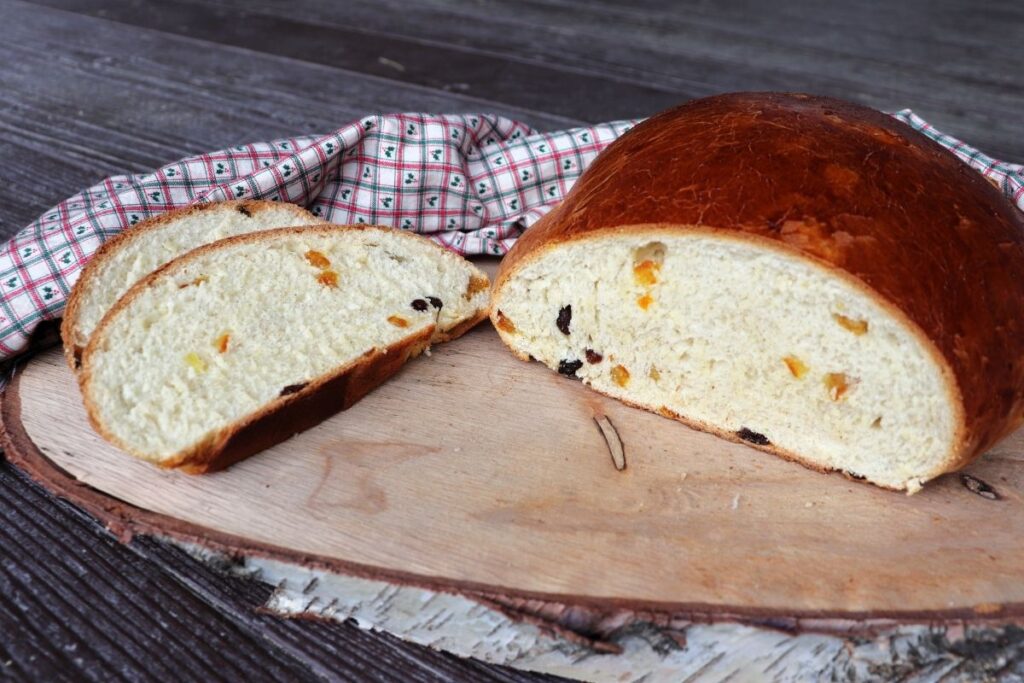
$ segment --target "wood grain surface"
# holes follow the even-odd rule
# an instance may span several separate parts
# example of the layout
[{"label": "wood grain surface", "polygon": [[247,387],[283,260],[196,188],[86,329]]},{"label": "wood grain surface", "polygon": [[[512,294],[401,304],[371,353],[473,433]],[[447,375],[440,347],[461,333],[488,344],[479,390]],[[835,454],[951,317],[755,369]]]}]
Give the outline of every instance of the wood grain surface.
[{"label": "wood grain surface", "polygon": [[[804,90],[843,97],[881,108],[911,107],[935,124],[1001,157],[1024,160],[1019,114],[1024,108],[1020,71],[1024,47],[1024,6],[1010,0],[976,3],[960,0],[836,3],[697,2],[537,0],[521,2],[359,0],[355,2],[239,0],[158,3],[70,0],[36,3],[0,0],[0,232],[7,237],[58,200],[112,173],[144,171],[185,154],[247,141],[325,130],[370,111],[401,110],[463,111],[480,109],[513,115],[544,129],[623,116],[644,116],[657,107],[715,92],[742,89]],[[531,676],[457,660],[345,626],[286,622],[251,614],[266,587],[240,587],[159,542],[141,541],[122,547],[88,517],[48,495],[7,464],[0,465],[0,678],[39,680],[164,680],[169,666],[180,680],[233,680],[240,662],[251,664],[249,680],[534,680]],[[142,594],[163,595],[164,605],[181,605],[193,623],[183,630],[154,606],[131,608]],[[164,648],[215,664],[212,672],[162,653]]]},{"label": "wood grain surface", "polygon": [[[987,497],[970,490],[956,473],[934,481],[914,497],[851,481],[839,474],[827,476],[598,395],[536,363],[522,363],[507,352],[492,328],[482,324],[459,340],[436,347],[349,410],[223,472],[198,477],[160,469],[129,457],[100,439],[89,426],[74,377],[57,349],[39,355],[21,371],[15,387],[21,412],[3,414],[8,430],[18,421],[36,447],[62,471],[116,500],[203,529],[199,536],[229,538],[233,549],[269,549],[279,557],[451,590],[468,589],[600,605],[772,616],[896,617],[923,614],[935,620],[1024,613],[1024,432],[1012,437],[966,471],[994,491]],[[597,422],[610,423],[623,446],[625,463],[617,463]]]}]

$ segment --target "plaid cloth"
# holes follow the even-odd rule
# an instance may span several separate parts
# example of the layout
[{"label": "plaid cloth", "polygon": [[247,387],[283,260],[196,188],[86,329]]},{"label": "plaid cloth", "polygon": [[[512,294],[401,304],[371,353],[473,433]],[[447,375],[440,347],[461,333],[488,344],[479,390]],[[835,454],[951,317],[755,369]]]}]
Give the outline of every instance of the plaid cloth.
[{"label": "plaid cloth", "polygon": [[[106,239],[145,218],[192,203],[244,198],[270,199],[301,204],[328,222],[381,224],[425,234],[463,255],[503,255],[519,235],[561,200],[596,154],[636,123],[621,121],[542,134],[523,123],[492,115],[474,114],[450,115],[396,114],[366,117],[322,136],[309,136],[245,145],[179,160],[148,174],[112,177],[56,205],[0,248],[0,362],[28,351],[33,332],[44,322],[60,318],[71,287],[89,258]],[[953,151],[962,160],[1001,186],[1007,195],[1024,210],[1024,169],[994,160],[954,138],[943,134],[906,109],[893,115]]]}]

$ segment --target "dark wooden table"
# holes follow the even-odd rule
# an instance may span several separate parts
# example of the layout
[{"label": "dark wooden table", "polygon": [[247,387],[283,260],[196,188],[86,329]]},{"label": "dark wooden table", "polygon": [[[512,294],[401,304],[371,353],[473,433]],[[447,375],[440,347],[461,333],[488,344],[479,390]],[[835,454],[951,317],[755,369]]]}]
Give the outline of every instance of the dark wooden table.
[{"label": "dark wooden table", "polygon": [[[683,2],[660,0],[603,1],[366,0],[344,3],[328,0],[160,0],[48,0],[36,3],[0,0],[0,234],[7,237],[60,199],[110,174],[146,170],[184,155],[253,140],[328,130],[372,111],[490,111],[518,117],[543,130],[649,113],[688,99],[730,90],[796,90],[835,95],[887,110],[911,107],[935,124],[1004,159],[1024,160],[1024,4],[1016,0],[977,2],[943,0],[767,3],[760,0]],[[219,574],[173,546],[149,538],[122,545],[86,514],[50,496],[9,465],[0,461],[0,677],[22,680],[237,680],[523,681],[543,678],[459,659],[341,624],[283,620],[256,611],[272,588]]]}]

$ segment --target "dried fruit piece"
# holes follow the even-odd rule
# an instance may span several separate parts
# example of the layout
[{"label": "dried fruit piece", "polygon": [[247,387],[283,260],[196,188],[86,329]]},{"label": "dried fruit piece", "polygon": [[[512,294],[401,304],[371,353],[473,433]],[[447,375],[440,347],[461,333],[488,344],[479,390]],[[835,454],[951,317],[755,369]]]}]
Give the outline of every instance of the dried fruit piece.
[{"label": "dried fruit piece", "polygon": [[324,270],[318,275],[317,280],[322,285],[332,288],[336,288],[338,283],[338,273],[333,270]]},{"label": "dried fruit piece", "polygon": [[652,286],[658,282],[657,275],[660,268],[660,264],[650,259],[639,262],[633,267],[634,279],[637,284],[644,286]]},{"label": "dried fruit piece", "polygon": [[648,375],[652,380],[656,381],[660,380],[660,373],[657,368],[652,366],[649,371]]},{"label": "dried fruit piece", "polygon": [[787,356],[782,359],[785,364],[791,373],[795,378],[800,379],[805,376],[809,369],[800,359],[794,356]]},{"label": "dried fruit piece", "polygon": [[306,252],[305,256],[308,262],[313,266],[319,269],[327,269],[331,264],[330,260],[325,255],[318,251],[310,250]]},{"label": "dried fruit piece", "polygon": [[593,364],[600,363],[603,359],[603,355],[589,348],[585,350],[585,357],[588,363]]},{"label": "dried fruit piece", "polygon": [[558,367],[558,372],[563,375],[575,377],[578,370],[583,366],[583,362],[579,360],[560,360]]},{"label": "dried fruit piece", "polygon": [[735,433],[742,440],[752,444],[765,446],[772,444],[766,436],[762,434],[744,427],[743,427]]},{"label": "dried fruit piece", "polygon": [[647,310],[654,300],[649,294],[645,294],[637,298],[637,303],[640,308],[644,310]]},{"label": "dried fruit piece", "polygon": [[827,373],[824,377],[823,381],[826,388],[832,401],[840,401],[850,389],[854,382],[849,379],[845,373]]},{"label": "dried fruit piece", "polygon": [[415,310],[421,312],[426,311],[429,306],[426,300],[420,299],[416,299],[411,302],[411,307]]},{"label": "dried fruit piece", "polygon": [[488,279],[474,276],[470,278],[465,295],[466,300],[471,299],[475,294],[488,288],[489,284]]},{"label": "dried fruit piece", "polygon": [[215,343],[215,347],[217,348],[219,353],[225,353],[228,349],[230,338],[230,333],[222,333],[217,339]]},{"label": "dried fruit piece", "polygon": [[429,296],[428,300],[432,306],[436,309],[440,310],[443,306],[443,302],[439,298],[434,296]]},{"label": "dried fruit piece", "polygon": [[293,384],[285,386],[280,392],[278,396],[284,396],[296,393],[304,388],[308,385],[308,382],[303,382],[301,383]]},{"label": "dried fruit piece", "polygon": [[387,318],[388,322],[397,327],[403,328],[408,327],[409,323],[406,319],[396,315],[392,315]]},{"label": "dried fruit piece", "polygon": [[567,305],[560,308],[556,321],[556,326],[563,334],[568,335],[570,334],[570,327],[572,316],[572,310],[571,305]]},{"label": "dried fruit piece", "polygon": [[498,329],[511,334],[517,331],[515,326],[510,319],[509,319],[499,310],[497,313],[497,320],[496,325]]},{"label": "dried fruit piece", "polygon": [[201,284],[205,283],[209,281],[209,277],[204,275],[203,276],[199,276],[190,282],[179,285],[179,289],[183,289],[192,286],[197,286]]},{"label": "dried fruit piece", "polygon": [[833,313],[834,320],[841,326],[851,332],[856,336],[860,336],[868,332],[869,325],[866,320],[861,320],[853,319],[837,313]]},{"label": "dried fruit piece", "polygon": [[630,379],[630,373],[623,365],[615,365],[611,371],[611,378],[619,387],[625,387],[628,383]]},{"label": "dried fruit piece", "polygon": [[206,363],[196,352],[191,352],[186,354],[184,359],[186,363],[196,371],[200,373],[205,371],[208,368]]}]

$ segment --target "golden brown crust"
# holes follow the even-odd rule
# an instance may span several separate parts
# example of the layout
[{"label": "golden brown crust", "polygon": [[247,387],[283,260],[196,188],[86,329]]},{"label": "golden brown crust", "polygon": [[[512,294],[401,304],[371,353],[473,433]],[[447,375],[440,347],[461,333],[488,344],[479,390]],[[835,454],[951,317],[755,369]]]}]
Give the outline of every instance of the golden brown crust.
[{"label": "golden brown crust", "polygon": [[144,233],[160,227],[171,221],[187,216],[214,210],[221,211],[228,209],[243,212],[252,217],[272,208],[288,207],[293,209],[297,219],[315,218],[312,214],[296,205],[266,200],[232,200],[230,201],[195,204],[171,211],[146,219],[114,236],[102,244],[92,256],[79,276],[67,300],[60,330],[64,346],[64,354],[70,368],[77,372],[84,346],[79,343],[77,331],[82,293],[107,259],[126,244]]},{"label": "golden brown crust", "polygon": [[[372,349],[357,360],[312,380],[294,393],[283,396],[170,460],[156,463],[163,467],[179,468],[188,473],[203,473],[219,470],[263,450],[321,422],[336,413],[349,407],[393,375],[410,359],[418,355],[433,342],[445,342],[460,336],[486,317],[486,308],[482,308],[472,317],[447,330],[439,331],[432,325],[402,339],[384,349]],[[90,397],[89,387],[92,380],[92,358],[98,347],[104,343],[111,320],[156,280],[183,267],[208,252],[236,244],[267,241],[282,235],[341,232],[355,230],[382,230],[398,238],[422,241],[452,258],[460,258],[431,240],[399,230],[382,226],[321,224],[309,226],[273,229],[238,235],[201,246],[165,264],[132,286],[105,315],[95,330],[82,354],[78,378],[88,419],[97,433],[123,450],[133,452],[104,426]],[[473,277],[487,279],[485,275],[470,264],[474,270]]]},{"label": "golden brown crust", "polygon": [[802,256],[855,283],[903,320],[948,372],[950,400],[959,407],[957,439],[944,470],[959,469],[1024,422],[1024,220],[996,188],[932,140],[884,114],[839,100],[797,94],[737,93],[694,101],[653,117],[619,138],[589,167],[562,204],[527,231],[504,260],[496,278],[495,293],[525,263],[558,244],[626,226],[659,225],[682,231],[702,229],[717,235],[753,239]]},{"label": "golden brown crust", "polygon": [[486,318],[488,313],[487,309],[483,308],[477,312],[474,316],[465,320],[449,330],[445,331],[436,332],[433,338],[433,342],[441,343],[451,341],[460,337]]},{"label": "golden brown crust", "polygon": [[[374,348],[349,365],[316,379],[295,393],[284,396],[172,460],[159,463],[162,468],[178,468],[189,474],[200,474],[220,470],[284,441],[296,434],[318,424],[339,412],[347,409],[399,371],[406,362],[420,354],[430,344],[434,328],[430,326],[382,350]],[[89,410],[90,421],[97,426]],[[104,434],[105,439],[112,440],[111,436]]]}]

